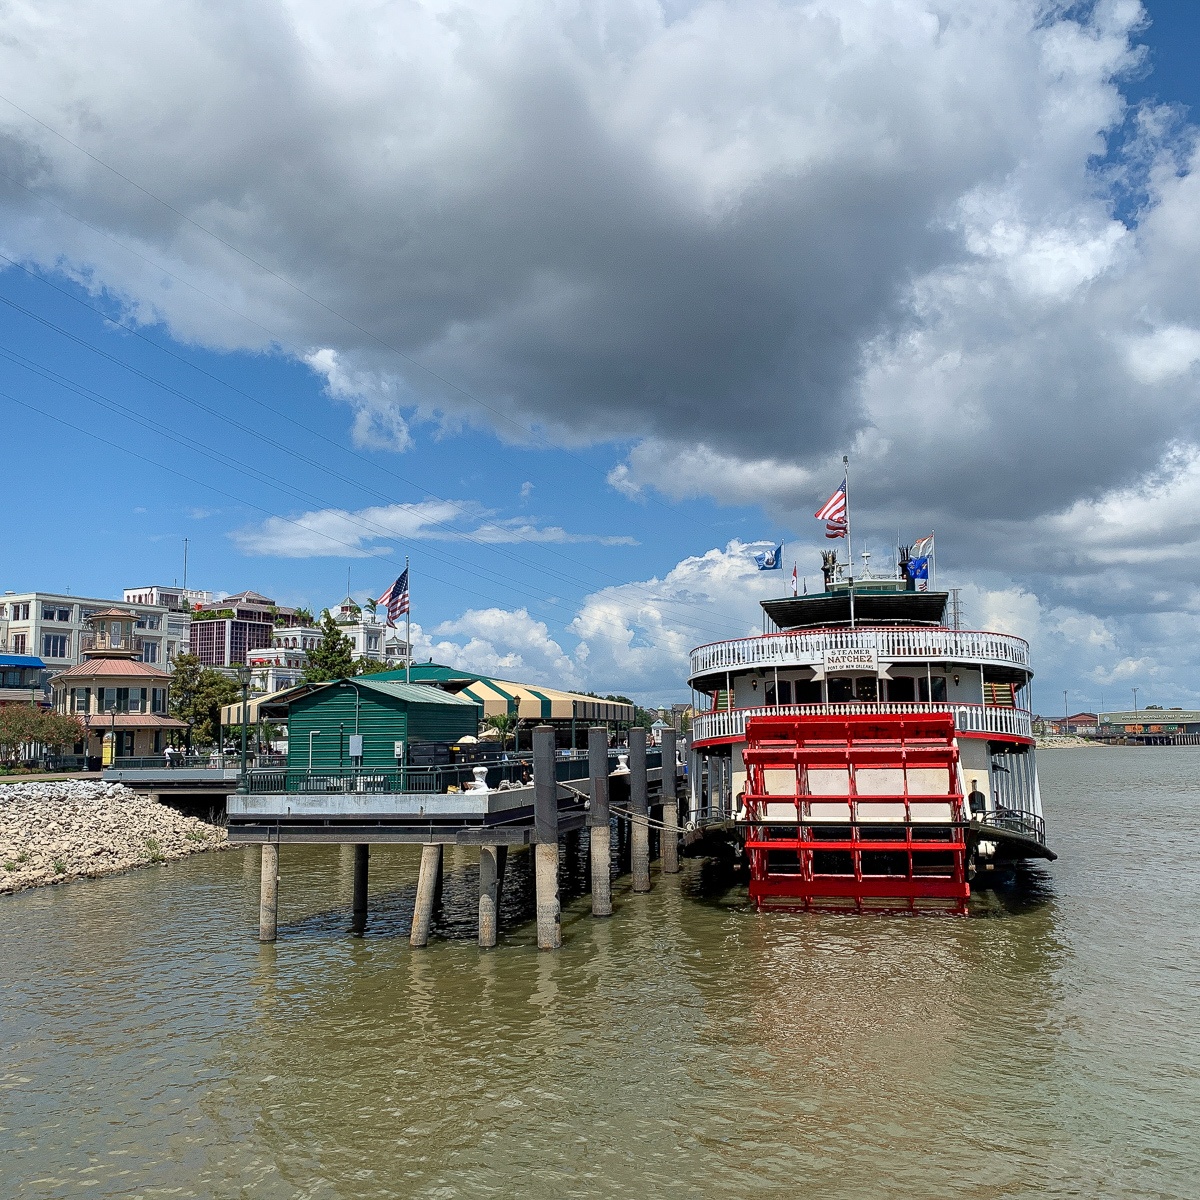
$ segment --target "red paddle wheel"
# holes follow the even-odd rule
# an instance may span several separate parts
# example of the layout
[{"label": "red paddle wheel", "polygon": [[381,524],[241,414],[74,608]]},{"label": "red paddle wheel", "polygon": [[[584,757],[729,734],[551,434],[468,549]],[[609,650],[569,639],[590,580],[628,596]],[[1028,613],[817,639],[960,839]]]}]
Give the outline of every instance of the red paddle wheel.
[{"label": "red paddle wheel", "polygon": [[966,825],[953,717],[949,714],[859,715],[836,717],[756,717],[747,722],[744,758],[749,774],[745,798],[751,897],[758,907],[940,908],[964,913],[970,892],[966,876]]}]

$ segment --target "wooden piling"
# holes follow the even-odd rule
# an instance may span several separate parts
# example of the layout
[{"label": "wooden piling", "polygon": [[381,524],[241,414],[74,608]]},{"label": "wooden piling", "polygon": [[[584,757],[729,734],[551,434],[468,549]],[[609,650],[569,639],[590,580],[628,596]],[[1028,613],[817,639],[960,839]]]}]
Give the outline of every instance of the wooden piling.
[{"label": "wooden piling", "polygon": [[369,857],[369,848],[367,844],[354,844],[352,931],[360,936],[364,933],[367,915],[368,867]]},{"label": "wooden piling", "polygon": [[437,891],[442,869],[443,846],[439,844],[423,844],[413,919],[410,934],[410,945],[415,948],[425,947],[428,941]]},{"label": "wooden piling", "polygon": [[481,948],[494,948],[497,942],[499,905],[502,885],[502,874],[501,855],[508,847],[482,845],[480,849],[478,917],[478,943]]},{"label": "wooden piling", "polygon": [[535,877],[538,947],[544,951],[561,947],[561,911],[558,886],[559,851],[558,846],[558,808],[554,732],[549,726],[538,726],[533,732],[535,865]]},{"label": "wooden piling", "polygon": [[263,843],[261,849],[260,908],[259,919],[259,941],[263,943],[274,943],[277,937],[278,873],[278,847],[273,843]]},{"label": "wooden piling", "polygon": [[675,729],[663,730],[661,746],[662,752],[662,799],[663,829],[661,833],[661,844],[662,870],[664,874],[679,873],[678,839],[679,809],[676,772],[677,742]]},{"label": "wooden piling", "polygon": [[636,893],[649,892],[651,888],[650,875],[648,791],[646,759],[646,732],[644,728],[634,726],[629,732],[630,806],[633,814],[631,833],[631,862],[632,890]]},{"label": "wooden piling", "polygon": [[591,800],[587,820],[589,826],[592,914],[595,918],[612,915],[611,882],[611,820],[609,786],[608,734],[605,727],[591,727],[588,732],[589,774],[591,781]]}]

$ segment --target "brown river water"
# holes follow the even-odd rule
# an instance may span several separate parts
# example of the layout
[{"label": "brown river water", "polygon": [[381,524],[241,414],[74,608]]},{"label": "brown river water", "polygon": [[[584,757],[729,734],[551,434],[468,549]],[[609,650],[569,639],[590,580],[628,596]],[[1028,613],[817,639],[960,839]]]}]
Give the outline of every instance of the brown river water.
[{"label": "brown river water", "polygon": [[511,859],[500,947],[485,953],[473,945],[474,854],[449,855],[441,936],[423,952],[407,947],[417,856],[414,850],[373,850],[368,936],[349,936],[350,864],[338,848],[286,848],[281,853],[280,942],[261,949],[256,942],[257,855],[237,850],[116,877],[43,889],[0,900],[0,1010],[4,1051],[0,1097],[0,1195],[7,1197],[847,1197],[1195,1197],[1200,1195],[1200,748],[1050,750],[1039,755],[1049,834],[1060,861],[1031,869],[1005,889],[973,897],[970,918],[756,914],[716,868],[692,861],[644,898],[617,880],[613,919],[593,922],[585,895],[566,903],[562,952],[536,952],[526,854]]}]

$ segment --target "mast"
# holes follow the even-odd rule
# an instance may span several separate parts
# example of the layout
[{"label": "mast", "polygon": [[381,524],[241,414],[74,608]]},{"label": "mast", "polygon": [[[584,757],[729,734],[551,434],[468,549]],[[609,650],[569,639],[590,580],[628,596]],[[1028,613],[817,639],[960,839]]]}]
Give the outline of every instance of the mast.
[{"label": "mast", "polygon": [[851,532],[849,475],[848,456],[844,454],[843,458],[846,493],[846,530],[847,550],[849,571],[848,584],[850,607],[850,627],[855,629],[854,574],[854,564]]},{"label": "mast", "polygon": [[410,682],[412,652],[411,641],[411,579],[408,555],[406,557],[406,564],[405,571],[408,590],[408,602],[406,606],[406,671],[405,680],[406,684]]}]

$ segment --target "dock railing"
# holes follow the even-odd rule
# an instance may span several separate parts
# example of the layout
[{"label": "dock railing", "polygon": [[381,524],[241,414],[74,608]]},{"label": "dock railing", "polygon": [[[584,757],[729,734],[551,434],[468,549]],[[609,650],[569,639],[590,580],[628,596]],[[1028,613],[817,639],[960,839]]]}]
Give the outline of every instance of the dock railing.
[{"label": "dock railing", "polygon": [[[311,769],[288,769],[285,762],[276,767],[254,768],[248,772],[248,789],[251,794],[311,794],[334,793],[387,794],[445,794],[452,790],[462,791],[475,781],[475,767],[484,767],[487,787],[494,790],[504,783],[518,787],[532,783],[533,763],[530,755],[512,755],[505,759],[488,762],[387,768],[361,767],[338,767]],[[586,778],[590,772],[587,754],[565,752],[556,757],[555,774],[559,783]],[[647,768],[661,767],[661,750],[647,751]],[[620,755],[626,752],[613,749],[609,754],[610,772],[617,769]]]}]

